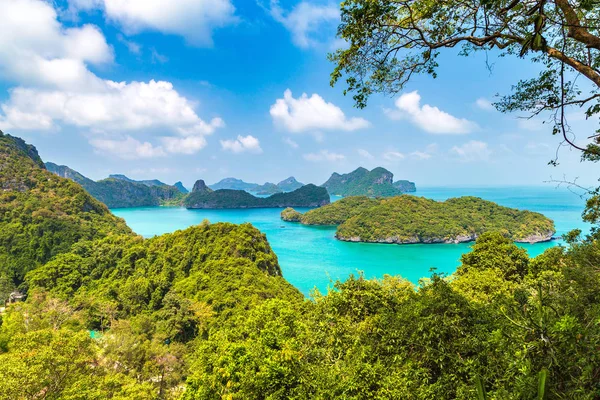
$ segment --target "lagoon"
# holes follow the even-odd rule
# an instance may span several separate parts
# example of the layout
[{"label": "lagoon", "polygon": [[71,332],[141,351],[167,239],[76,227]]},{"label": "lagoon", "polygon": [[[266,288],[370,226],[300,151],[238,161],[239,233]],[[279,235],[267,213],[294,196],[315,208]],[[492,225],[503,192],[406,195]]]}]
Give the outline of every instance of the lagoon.
[{"label": "lagoon", "polygon": [[[173,207],[144,207],[142,208],[112,209],[114,214],[125,219],[129,226],[137,233],[145,237],[150,237],[186,228],[206,220],[212,222],[251,223],[265,234],[278,257],[285,278],[307,296],[314,287],[324,292],[333,281],[346,279],[349,275],[361,272],[368,278],[381,277],[386,274],[399,275],[415,283],[420,279],[431,275],[431,268],[435,268],[438,273],[452,273],[459,264],[460,256],[469,250],[471,244],[438,244],[394,245],[340,242],[334,238],[335,228],[305,226],[295,223],[287,223],[280,220],[281,209],[197,210]],[[585,201],[567,188],[543,187],[512,187],[464,188],[437,187],[421,188],[414,195],[440,200],[461,196],[477,196],[504,206],[540,212],[553,219],[559,236],[575,228],[588,232],[590,226],[580,221]],[[540,254],[547,248],[561,244],[561,239],[550,242],[534,244],[520,244],[532,257]]]}]

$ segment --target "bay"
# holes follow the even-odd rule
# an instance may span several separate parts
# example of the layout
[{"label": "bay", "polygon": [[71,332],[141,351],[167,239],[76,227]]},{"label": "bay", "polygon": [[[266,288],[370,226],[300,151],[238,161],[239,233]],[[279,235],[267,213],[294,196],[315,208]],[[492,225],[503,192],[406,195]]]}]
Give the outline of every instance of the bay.
[{"label": "bay", "polygon": [[[469,251],[471,244],[391,245],[341,242],[334,238],[335,227],[313,227],[280,221],[280,209],[196,210],[173,207],[145,207],[110,210],[116,215],[123,218],[135,232],[145,237],[150,237],[186,228],[206,220],[212,222],[251,223],[265,234],[278,257],[285,278],[305,294],[317,287],[323,293],[334,280],[344,280],[351,274],[363,273],[367,278],[380,277],[387,275],[399,275],[415,283],[422,278],[430,276],[432,267],[439,273],[453,273],[459,264],[460,256]],[[463,188],[449,187],[423,187],[415,195],[440,200],[462,196],[474,196],[495,202],[504,206],[540,212],[554,220],[558,237],[576,227],[587,233],[591,227],[580,220],[585,201],[565,188],[545,187],[467,187]],[[551,246],[562,245],[561,239],[535,245],[521,244],[531,256],[536,256]],[[302,212],[308,209],[297,209]]]}]

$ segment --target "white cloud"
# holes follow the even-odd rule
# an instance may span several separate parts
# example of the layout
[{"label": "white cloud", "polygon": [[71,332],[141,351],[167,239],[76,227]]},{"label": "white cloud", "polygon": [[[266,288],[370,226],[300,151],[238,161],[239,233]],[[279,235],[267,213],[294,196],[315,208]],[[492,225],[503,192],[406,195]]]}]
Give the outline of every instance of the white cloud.
[{"label": "white cloud", "polygon": [[416,90],[415,91],[401,95],[395,102],[396,109],[392,110],[388,109],[383,110],[392,119],[407,119],[419,127],[427,132],[435,134],[465,134],[477,129],[477,125],[473,122],[463,118],[457,118],[443,111],[436,107],[426,104],[421,106],[421,97]]},{"label": "white cloud", "polygon": [[487,143],[479,141],[472,140],[460,146],[455,146],[450,150],[450,154],[456,156],[460,161],[464,162],[487,161],[491,155],[491,151],[488,147]]},{"label": "white cloud", "polygon": [[[331,33],[332,39],[336,31],[332,28],[340,21],[340,12],[338,7],[334,4],[324,5],[318,5],[303,1],[298,4],[289,12],[285,12],[279,5],[279,0],[271,0],[269,12],[274,19],[279,22],[291,32],[293,43],[299,47],[304,48],[312,47],[320,43],[316,37],[324,30]],[[331,29],[326,29],[329,24]]]},{"label": "white cloud", "polygon": [[313,94],[310,98],[305,92],[297,99],[293,98],[291,90],[287,89],[284,94],[284,98],[275,100],[277,101],[271,106],[270,113],[275,123],[291,132],[301,132],[315,130],[340,130],[351,131],[367,127],[369,126],[369,122],[362,118],[347,118],[342,110],[332,103],[326,101],[317,94]]},{"label": "white cloud", "polygon": [[[204,136],[223,126],[223,122],[219,117],[207,122],[196,115],[194,103],[179,94],[169,82],[158,81],[140,82],[115,82],[97,77],[87,66],[113,62],[113,53],[100,30],[91,24],[78,28],[65,28],[58,20],[57,13],[50,3],[42,0],[0,0],[0,14],[2,18],[0,25],[0,76],[19,85],[9,90],[9,97],[0,107],[0,127],[6,129],[59,129],[63,124],[88,129],[93,132],[127,133],[124,140],[109,140],[99,139],[92,143],[98,151],[110,152],[123,157],[153,157],[172,152],[190,153],[203,147],[205,142]],[[135,130],[149,134],[158,129],[174,132],[173,138],[161,139],[163,145],[156,145],[146,141],[135,139],[132,135]],[[95,1],[78,0],[78,7],[94,6]]]},{"label": "white cloud", "polygon": [[418,150],[413,152],[409,154],[411,158],[418,160],[427,160],[431,158],[436,154],[438,150],[438,145],[435,143],[434,143],[427,145],[424,151],[420,151]]},{"label": "white cloud", "polygon": [[203,121],[195,112],[190,102],[175,91],[171,83],[162,81],[119,83],[103,80],[105,86],[103,91],[78,92],[54,90],[19,88],[11,90],[9,100],[1,106],[4,116],[3,125],[18,129],[49,129],[55,127],[58,122],[99,131],[128,131],[155,128],[168,129],[185,136],[212,133],[224,124],[220,118],[215,118],[209,122]]},{"label": "white cloud", "polygon": [[374,157],[371,153],[364,149],[359,149],[357,150],[359,154],[362,158],[364,158],[370,160],[372,160]]},{"label": "white cloud", "polygon": [[305,160],[313,162],[327,161],[332,162],[340,161],[345,159],[345,156],[342,154],[330,152],[327,150],[322,150],[317,153],[312,153],[304,154],[303,156]]},{"label": "white cloud", "polygon": [[255,154],[262,153],[262,148],[260,147],[260,143],[258,139],[250,135],[243,137],[245,136],[238,135],[237,139],[227,140],[221,140],[220,142],[223,150],[238,154],[244,152],[257,153]]},{"label": "white cloud", "polygon": [[165,155],[166,154],[162,148],[153,146],[150,142],[141,142],[128,135],[124,140],[100,139],[94,139],[90,140],[90,144],[95,148],[98,153],[114,155],[124,159],[128,159],[151,158]]},{"label": "white cloud", "polygon": [[122,34],[118,34],[117,36],[117,40],[127,47],[130,53],[137,55],[140,55],[142,51],[142,46],[139,44],[133,41],[126,39]]},{"label": "white cloud", "polygon": [[400,152],[391,150],[393,151],[388,151],[383,154],[383,158],[388,161],[393,162],[401,160],[405,158],[404,154]]},{"label": "white cloud", "polygon": [[152,48],[151,51],[151,55],[152,63],[158,63],[163,64],[169,61],[169,58],[166,56],[160,53],[154,48]]},{"label": "white cloud", "polygon": [[481,97],[483,98],[478,98],[475,103],[476,106],[481,109],[487,111],[491,111],[495,110],[494,106],[493,105],[490,101],[485,98]]},{"label": "white cloud", "polygon": [[103,9],[107,19],[116,22],[126,34],[135,34],[145,31],[157,31],[168,34],[183,36],[190,44],[200,46],[212,46],[212,33],[214,29],[234,23],[238,20],[234,15],[235,9],[230,0],[178,0],[174,1],[162,0],[70,0],[71,9],[82,10]]},{"label": "white cloud", "polygon": [[194,154],[205,147],[207,143],[205,138],[202,136],[189,136],[180,138],[178,137],[165,137],[161,138],[162,141],[167,152],[171,153],[186,154]]},{"label": "white cloud", "polygon": [[113,53],[99,29],[92,25],[85,25],[80,28],[65,28],[58,22],[56,11],[46,2],[39,0],[0,0],[0,14],[2,18],[0,25],[0,75],[5,79],[20,83],[25,82],[39,86],[59,87],[64,89],[79,90],[102,86],[102,81],[87,69],[86,64],[96,65],[113,62]]},{"label": "white cloud", "polygon": [[415,159],[420,160],[426,160],[431,158],[433,156],[430,154],[425,152],[419,151],[415,151],[411,153],[410,152],[410,156]]},{"label": "white cloud", "polygon": [[285,143],[292,148],[296,149],[299,147],[298,143],[288,137],[286,137],[283,139],[284,143]]}]

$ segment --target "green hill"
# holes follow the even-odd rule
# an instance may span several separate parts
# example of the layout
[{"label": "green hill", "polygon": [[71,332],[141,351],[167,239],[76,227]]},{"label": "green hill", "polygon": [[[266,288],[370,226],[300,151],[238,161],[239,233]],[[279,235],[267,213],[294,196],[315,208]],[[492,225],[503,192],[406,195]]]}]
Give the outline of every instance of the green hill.
[{"label": "green hill", "polygon": [[222,189],[209,192],[206,191],[191,193],[185,198],[184,203],[185,207],[192,209],[203,209],[268,208],[301,207],[319,207],[330,203],[329,195],[325,189],[310,184],[288,193],[278,193],[265,198],[256,197],[249,193],[243,190],[232,190]]},{"label": "green hill", "polygon": [[333,195],[344,196],[356,196],[385,197],[396,196],[408,191],[417,191],[414,183],[407,181],[403,181],[393,182],[393,174],[389,171],[381,167],[376,168],[370,171],[361,167],[347,174],[343,174],[333,173],[329,179],[321,186],[327,188],[328,192]]},{"label": "green hill", "polygon": [[118,208],[169,205],[176,204],[182,200],[184,194],[178,187],[167,185],[157,180],[139,181],[132,180],[123,175],[112,175],[109,178],[98,181],[94,181],[84,176],[78,172],[66,166],[61,166],[48,162],[45,167],[50,171],[64,178],[70,179],[79,184],[89,193],[95,198],[111,208]]},{"label": "green hill", "polygon": [[407,195],[383,199],[372,199],[365,197],[348,197],[321,208],[310,211],[300,217],[288,209],[285,217],[282,213],[282,219],[286,220],[295,219],[304,224],[311,225],[339,225],[336,234],[337,238],[343,241],[404,244],[421,243],[456,243],[473,241],[484,232],[497,231],[514,241],[532,243],[550,240],[555,232],[553,221],[538,213],[518,210],[500,206],[492,202],[474,197],[453,198],[443,202]]},{"label": "green hill", "polygon": [[55,255],[69,251],[72,244],[82,240],[101,238],[111,234],[130,233],[129,229],[122,220],[113,216],[105,205],[91,197],[82,187],[71,180],[64,179],[46,170],[34,147],[26,144],[20,139],[0,132],[0,211],[0,275],[8,276],[16,286],[21,284],[25,273],[48,261]]}]

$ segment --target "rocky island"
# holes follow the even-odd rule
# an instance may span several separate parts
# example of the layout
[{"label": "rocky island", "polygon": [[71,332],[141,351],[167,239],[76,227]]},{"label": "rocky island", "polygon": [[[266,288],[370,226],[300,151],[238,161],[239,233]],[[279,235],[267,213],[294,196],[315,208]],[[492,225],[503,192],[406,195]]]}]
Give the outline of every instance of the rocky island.
[{"label": "rocky island", "polygon": [[532,243],[542,242],[551,240],[555,232],[553,221],[538,213],[509,208],[475,197],[466,197],[454,198],[441,202],[409,195],[404,195],[385,199],[373,199],[366,197],[353,197],[345,198],[324,207],[301,214],[292,209],[283,210],[281,217],[286,221],[295,221],[308,225],[338,225],[336,239],[353,242],[410,244],[423,243],[460,243],[473,241],[480,235],[489,231],[498,231],[515,242]]},{"label": "rocky island", "polygon": [[264,198],[256,197],[244,190],[235,190],[225,189],[213,190],[207,187],[202,180],[194,184],[195,190],[198,185],[198,190],[193,191],[183,201],[184,206],[189,209],[225,209],[248,208],[273,208],[296,207],[318,207],[326,205],[330,203],[330,198],[326,189],[311,184],[307,185],[288,193],[278,193]]},{"label": "rocky island", "polygon": [[360,167],[349,174],[343,174],[333,173],[329,179],[321,186],[327,188],[328,192],[333,195],[344,196],[356,196],[385,197],[396,196],[406,192],[416,192],[416,186],[413,182],[402,180],[394,182],[394,174],[381,166],[370,171],[364,168]]}]

